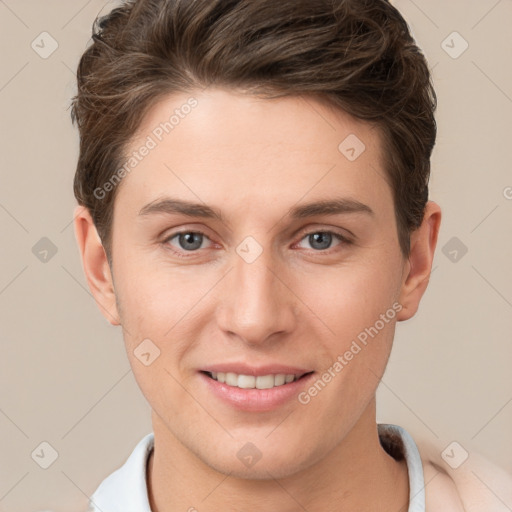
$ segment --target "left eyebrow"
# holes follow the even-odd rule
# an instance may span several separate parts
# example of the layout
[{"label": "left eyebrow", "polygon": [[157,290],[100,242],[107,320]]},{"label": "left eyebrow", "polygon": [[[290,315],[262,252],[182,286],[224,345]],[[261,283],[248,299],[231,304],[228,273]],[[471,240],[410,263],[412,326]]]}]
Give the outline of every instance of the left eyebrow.
[{"label": "left eyebrow", "polygon": [[323,200],[304,204],[293,208],[289,210],[287,215],[294,219],[300,219],[314,216],[325,215],[331,215],[351,213],[365,213],[371,216],[375,216],[375,212],[367,205],[357,200],[350,198],[334,198],[336,199]]}]

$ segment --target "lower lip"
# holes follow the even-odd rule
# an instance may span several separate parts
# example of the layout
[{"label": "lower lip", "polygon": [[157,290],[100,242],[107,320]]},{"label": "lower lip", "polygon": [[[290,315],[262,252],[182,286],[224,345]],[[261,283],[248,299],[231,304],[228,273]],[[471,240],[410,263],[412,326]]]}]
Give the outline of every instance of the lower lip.
[{"label": "lower lip", "polygon": [[310,380],[314,377],[314,373],[310,373],[295,381],[268,389],[245,389],[227,385],[218,381],[201,372],[199,374],[212,393],[228,404],[240,410],[255,412],[261,412],[270,411],[279,407],[290,401],[291,399],[296,398],[304,387],[309,384]]}]

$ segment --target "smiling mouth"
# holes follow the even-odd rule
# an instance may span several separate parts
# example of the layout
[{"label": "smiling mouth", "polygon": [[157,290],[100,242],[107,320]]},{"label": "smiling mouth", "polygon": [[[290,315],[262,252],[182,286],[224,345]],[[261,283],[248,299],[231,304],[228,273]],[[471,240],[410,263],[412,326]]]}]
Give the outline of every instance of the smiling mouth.
[{"label": "smiling mouth", "polygon": [[275,387],[283,386],[301,379],[314,372],[309,372],[301,374],[272,374],[257,376],[232,373],[233,372],[211,372],[203,371],[204,374],[216,381],[231,387],[237,387],[243,389],[271,389]]}]

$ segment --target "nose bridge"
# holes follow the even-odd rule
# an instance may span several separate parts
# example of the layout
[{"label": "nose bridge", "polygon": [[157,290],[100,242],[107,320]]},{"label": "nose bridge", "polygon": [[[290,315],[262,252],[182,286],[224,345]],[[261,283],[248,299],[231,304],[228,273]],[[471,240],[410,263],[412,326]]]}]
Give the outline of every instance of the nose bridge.
[{"label": "nose bridge", "polygon": [[253,237],[248,237],[237,247],[233,257],[233,269],[227,280],[222,320],[222,328],[237,335],[245,341],[253,344],[262,343],[272,334],[290,329],[293,321],[293,301],[287,288],[277,276],[279,263],[273,254],[271,248],[262,246]]}]

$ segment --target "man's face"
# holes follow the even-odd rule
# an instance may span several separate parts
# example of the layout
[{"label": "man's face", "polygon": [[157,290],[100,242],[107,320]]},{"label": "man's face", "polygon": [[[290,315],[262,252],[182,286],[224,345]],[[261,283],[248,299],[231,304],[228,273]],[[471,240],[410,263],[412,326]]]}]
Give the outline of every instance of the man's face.
[{"label": "man's face", "polygon": [[[270,101],[218,89],[169,97],[150,110],[128,152],[139,151],[140,160],[124,178],[115,201],[113,228],[113,278],[126,347],[135,377],[153,410],[155,438],[176,440],[210,467],[225,473],[256,478],[283,477],[308,467],[327,455],[354,427],[369,428],[374,419],[369,412],[391,348],[405,263],[399,248],[391,188],[385,180],[378,130],[341,112],[334,112],[314,100],[294,97]],[[180,213],[160,203],[166,199],[195,203],[218,212],[222,218]],[[303,209],[300,216],[289,212],[320,201],[342,201],[348,208],[329,213]],[[168,134],[160,126],[192,96],[198,101],[194,108],[182,108]],[[230,373],[227,384],[215,380],[205,372]],[[283,374],[305,375],[297,381],[282,384]],[[267,389],[240,388],[256,385]],[[146,144],[150,151],[138,150]]]}]

